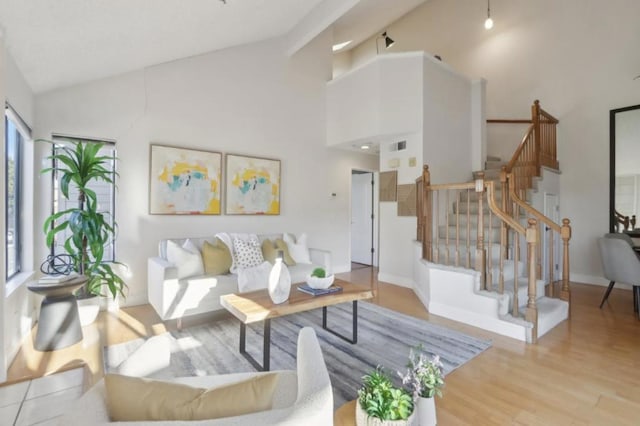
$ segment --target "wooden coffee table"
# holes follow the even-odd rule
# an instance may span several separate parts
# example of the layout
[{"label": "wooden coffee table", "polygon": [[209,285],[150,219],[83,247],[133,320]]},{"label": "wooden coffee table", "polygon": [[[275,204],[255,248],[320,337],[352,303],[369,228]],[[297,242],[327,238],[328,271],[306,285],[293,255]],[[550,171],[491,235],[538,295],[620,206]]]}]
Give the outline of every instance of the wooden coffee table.
[{"label": "wooden coffee table", "polygon": [[[259,371],[270,371],[270,341],[271,319],[318,308],[322,308],[322,328],[353,344],[357,343],[357,301],[374,297],[371,287],[363,285],[358,285],[337,279],[333,284],[342,287],[341,292],[318,296],[313,296],[297,290],[297,285],[292,285],[290,296],[288,300],[280,304],[275,304],[271,301],[267,289],[244,293],[222,295],[220,301],[222,306],[240,321],[240,333],[239,352]],[[333,305],[352,301],[353,308],[352,317],[352,337],[346,337],[330,329],[327,324],[327,307]],[[246,352],[246,325],[260,321],[264,322],[263,351],[263,362],[261,366],[251,355]]]}]

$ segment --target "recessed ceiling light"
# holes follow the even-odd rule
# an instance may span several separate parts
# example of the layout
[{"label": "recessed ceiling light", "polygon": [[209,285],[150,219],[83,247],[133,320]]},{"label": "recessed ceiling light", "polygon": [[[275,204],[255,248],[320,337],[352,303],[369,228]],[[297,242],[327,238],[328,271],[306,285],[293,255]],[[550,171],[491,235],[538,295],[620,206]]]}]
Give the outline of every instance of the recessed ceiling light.
[{"label": "recessed ceiling light", "polygon": [[359,147],[363,150],[367,150],[370,149],[370,145],[364,144]]},{"label": "recessed ceiling light", "polygon": [[332,49],[334,52],[339,50],[345,47],[351,43],[353,41],[351,40],[345,42],[336,44],[332,46]]}]

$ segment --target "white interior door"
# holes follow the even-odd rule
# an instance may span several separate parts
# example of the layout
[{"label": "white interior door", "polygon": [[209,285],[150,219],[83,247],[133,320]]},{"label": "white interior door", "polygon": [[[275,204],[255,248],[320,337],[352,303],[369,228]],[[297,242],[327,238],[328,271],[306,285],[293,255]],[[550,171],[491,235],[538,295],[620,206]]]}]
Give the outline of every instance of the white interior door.
[{"label": "white interior door", "polygon": [[373,233],[374,229],[373,224],[374,217],[373,212],[373,173],[356,173],[352,173],[351,213],[352,211],[351,228],[351,261],[367,265],[373,265]]},{"label": "white interior door", "polygon": [[[556,223],[560,223],[559,214],[559,198],[557,194],[544,193],[544,214]],[[543,276],[544,281],[549,279],[549,262],[548,258],[549,248],[549,241],[550,235],[553,231],[543,224],[544,235],[542,236],[543,252],[543,260],[542,264]],[[554,281],[559,279],[561,272],[559,264],[560,264],[560,242],[561,238],[556,232],[553,236],[553,256],[554,260],[553,265],[553,277]]]}]

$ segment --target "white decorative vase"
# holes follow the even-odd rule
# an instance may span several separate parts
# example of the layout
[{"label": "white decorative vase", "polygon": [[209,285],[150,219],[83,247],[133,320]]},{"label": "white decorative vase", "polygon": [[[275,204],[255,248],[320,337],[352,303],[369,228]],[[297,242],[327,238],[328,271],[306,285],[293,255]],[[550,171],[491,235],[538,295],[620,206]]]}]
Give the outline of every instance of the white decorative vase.
[{"label": "white decorative vase", "polygon": [[417,399],[416,408],[420,426],[435,426],[437,423],[435,401],[435,397],[427,398],[421,397]]},{"label": "white decorative vase", "polygon": [[417,426],[416,419],[417,421],[415,407],[412,414],[405,420],[382,420],[378,418],[373,417],[369,417],[365,411],[362,408],[358,400],[356,400],[356,426]]},{"label": "white decorative vase", "polygon": [[291,286],[291,277],[287,267],[280,256],[275,261],[269,276],[268,291],[273,303],[278,304],[285,302],[289,297]]}]

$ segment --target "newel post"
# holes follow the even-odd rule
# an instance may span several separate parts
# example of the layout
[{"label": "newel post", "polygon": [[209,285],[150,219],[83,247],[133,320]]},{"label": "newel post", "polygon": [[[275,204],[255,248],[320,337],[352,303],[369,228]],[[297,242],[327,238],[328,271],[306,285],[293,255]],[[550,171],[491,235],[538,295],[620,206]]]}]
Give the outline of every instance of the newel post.
[{"label": "newel post", "polygon": [[526,230],[526,239],[528,247],[528,297],[527,306],[525,314],[525,320],[533,324],[531,339],[531,343],[537,343],[538,333],[538,313],[536,303],[536,248],[538,231],[537,233],[537,221],[534,219],[528,219],[528,226]]},{"label": "newel post", "polygon": [[569,275],[570,271],[569,258],[569,241],[571,237],[571,230],[570,221],[567,217],[562,220],[561,236],[563,243],[563,261],[562,284],[560,295],[560,299],[565,301],[570,302],[570,288]]},{"label": "newel post", "polygon": [[534,138],[535,148],[536,176],[541,176],[541,156],[542,152],[541,141],[540,109],[539,100],[535,100],[532,106],[532,121],[534,125]]},{"label": "newel post", "polygon": [[475,181],[475,190],[478,196],[478,219],[476,252],[475,269],[480,272],[480,288],[486,290],[487,290],[486,274],[486,254],[484,244],[484,214],[483,210],[484,190],[484,172],[479,172],[478,177]]}]

